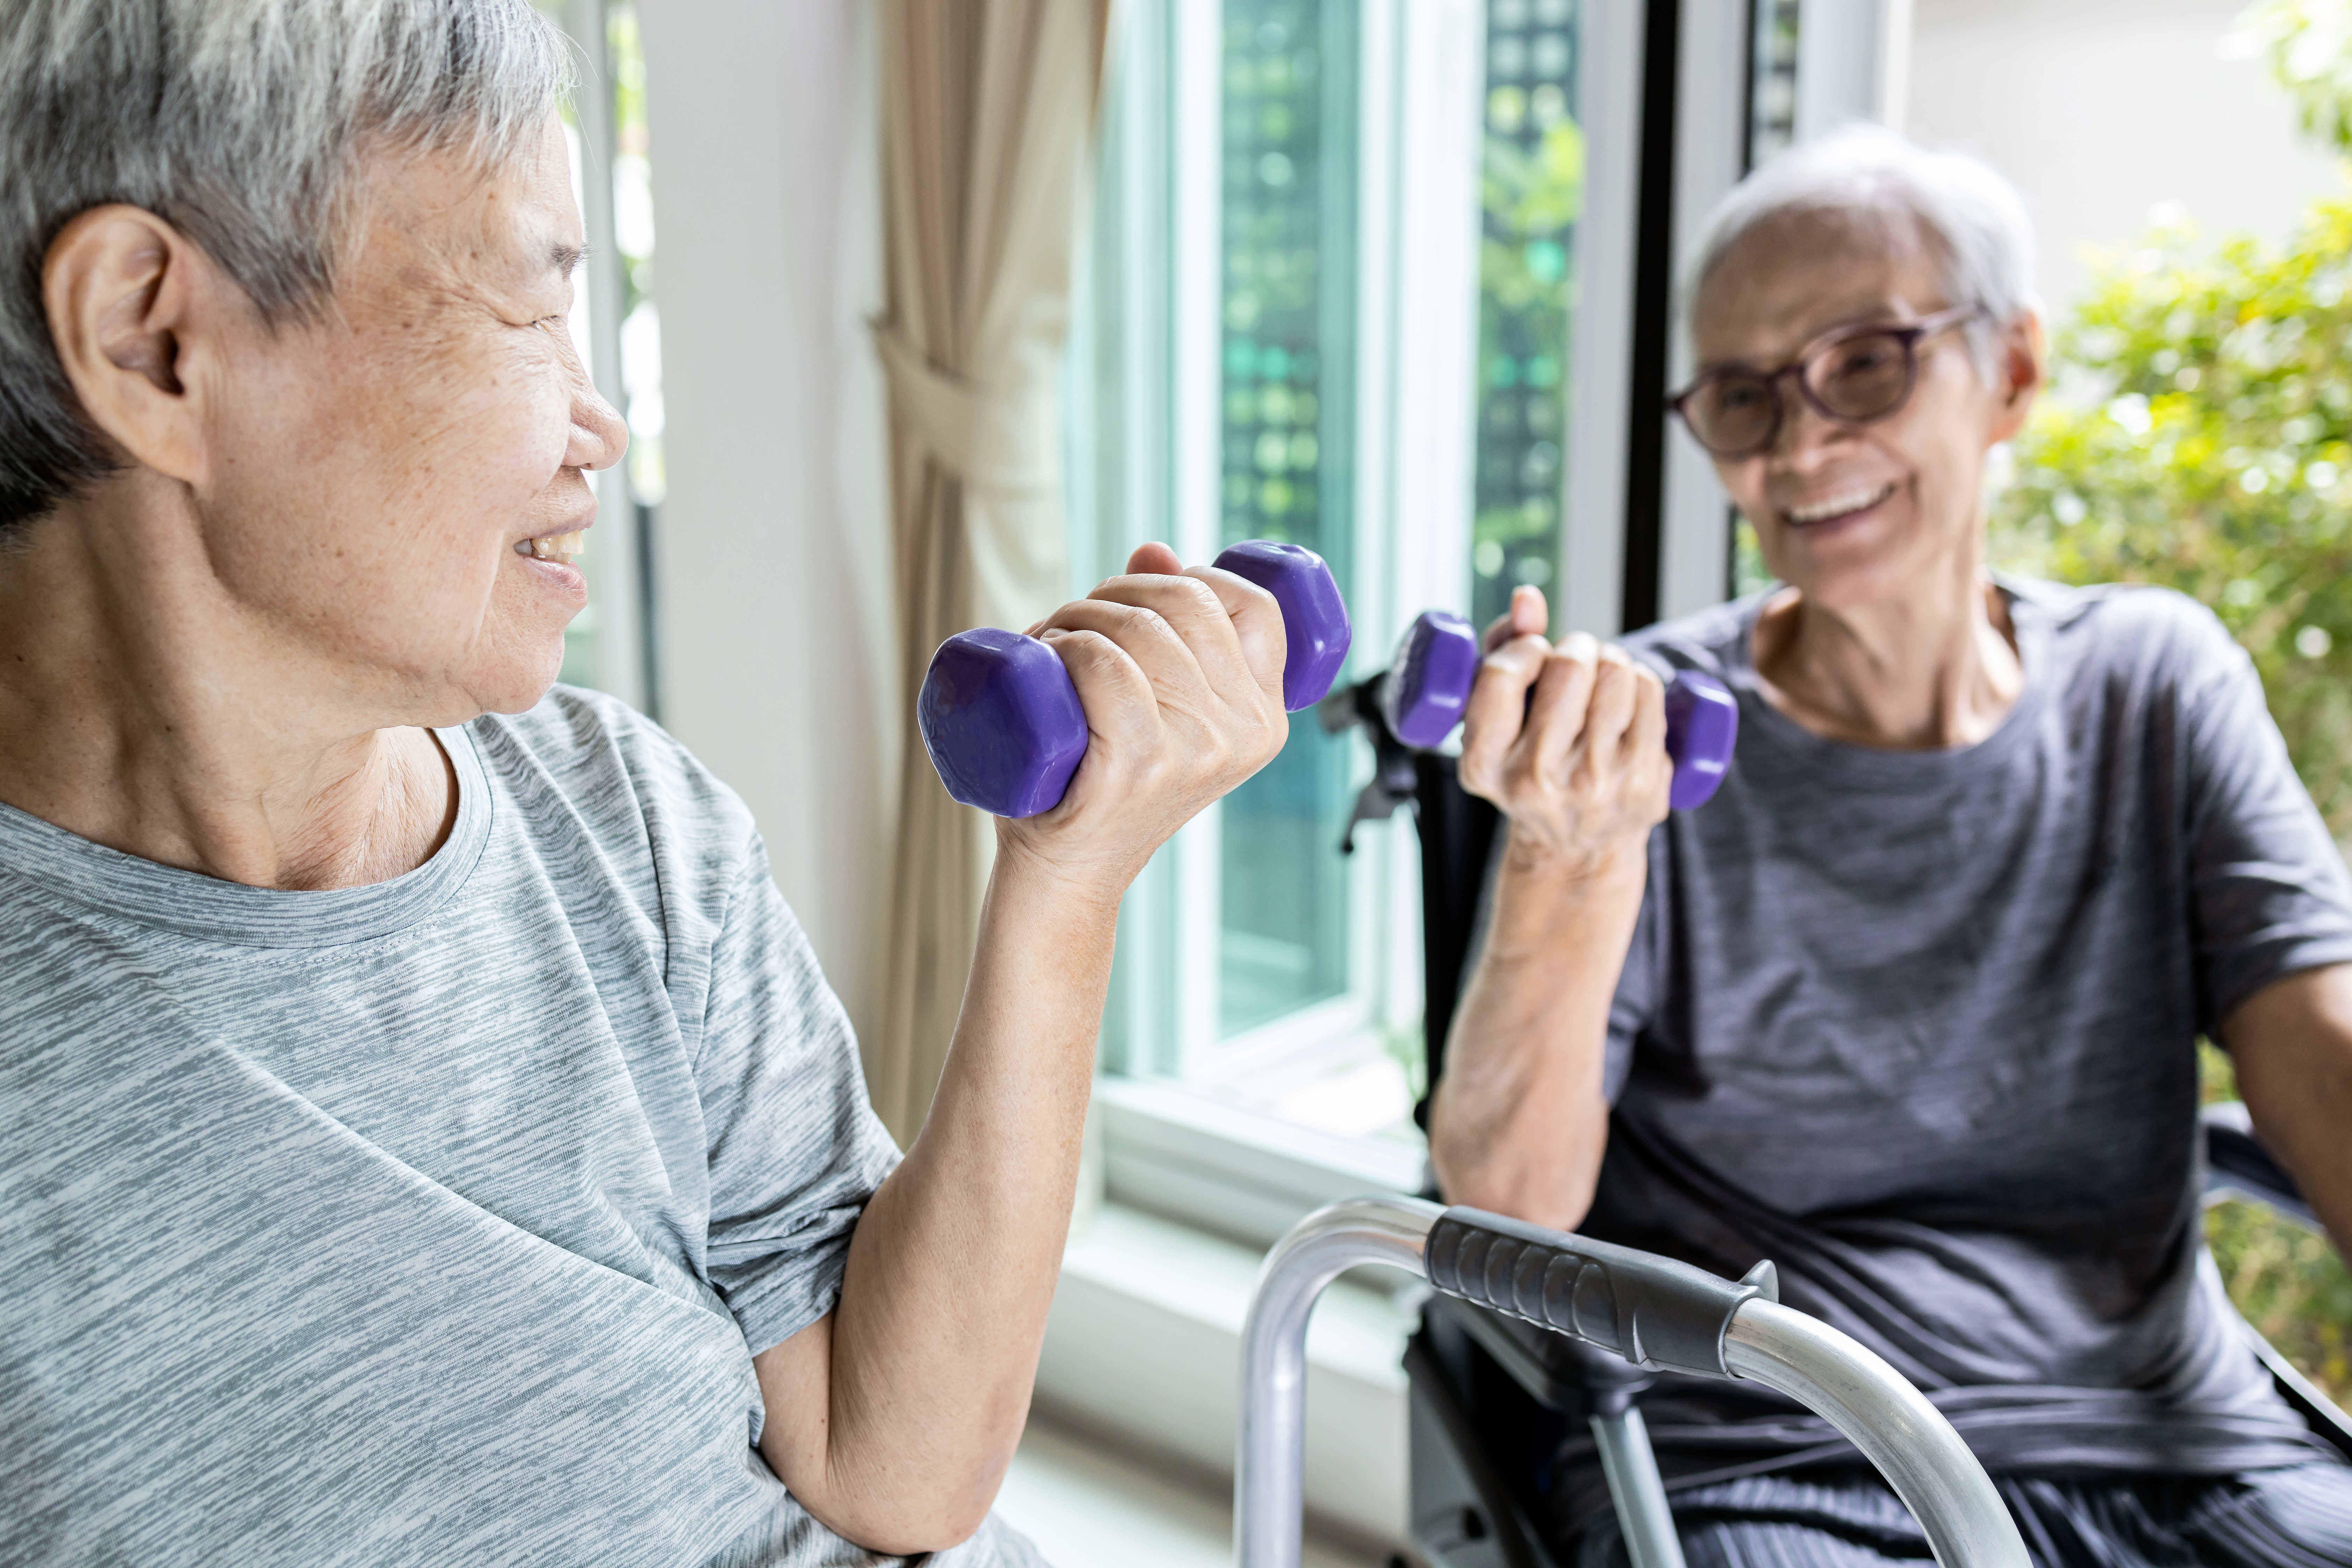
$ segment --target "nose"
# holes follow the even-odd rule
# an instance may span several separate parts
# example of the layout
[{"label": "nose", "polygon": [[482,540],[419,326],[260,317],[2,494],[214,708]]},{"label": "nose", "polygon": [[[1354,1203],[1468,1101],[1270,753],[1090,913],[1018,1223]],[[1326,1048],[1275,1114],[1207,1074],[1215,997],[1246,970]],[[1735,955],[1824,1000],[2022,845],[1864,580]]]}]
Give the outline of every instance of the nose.
[{"label": "nose", "polygon": [[1849,436],[1853,426],[1820,410],[1792,387],[1785,396],[1780,423],[1770,455],[1776,466],[1801,472],[1815,468],[1834,446]]},{"label": "nose", "polygon": [[597,390],[583,366],[573,371],[570,436],[563,466],[599,471],[616,465],[627,450],[629,433],[624,417]]}]

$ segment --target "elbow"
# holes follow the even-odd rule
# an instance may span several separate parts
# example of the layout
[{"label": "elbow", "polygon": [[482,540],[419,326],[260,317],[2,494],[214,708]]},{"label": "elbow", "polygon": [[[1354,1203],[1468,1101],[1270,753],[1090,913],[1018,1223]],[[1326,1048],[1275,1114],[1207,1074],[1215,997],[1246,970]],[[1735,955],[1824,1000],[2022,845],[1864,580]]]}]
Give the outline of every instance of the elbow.
[{"label": "elbow", "polygon": [[800,1500],[816,1521],[856,1545],[879,1556],[917,1558],[950,1550],[971,1540],[985,1524],[1012,1459],[1012,1445],[1006,1445],[1002,1455],[953,1479],[939,1478],[921,1489],[906,1489],[887,1496],[883,1488],[864,1489],[855,1498]]},{"label": "elbow", "polygon": [[1573,1173],[1532,1173],[1523,1169],[1498,1169],[1490,1162],[1465,1172],[1458,1180],[1450,1180],[1442,1169],[1437,1173],[1441,1191],[1448,1204],[1482,1210],[1562,1232],[1573,1232],[1591,1210],[1596,1184],[1592,1177]]},{"label": "elbow", "polygon": [[1590,1127],[1516,1127],[1483,1137],[1471,1132],[1448,1115],[1442,1081],[1431,1105],[1429,1148],[1432,1172],[1444,1201],[1561,1231],[1573,1231],[1588,1215],[1595,1195],[1607,1129],[1605,1110],[1594,1115]]},{"label": "elbow", "polygon": [[946,1552],[969,1541],[983,1526],[992,1503],[992,1498],[972,1504],[963,1500],[914,1500],[915,1506],[872,1518],[841,1517],[801,1500],[817,1521],[853,1544],[881,1558],[920,1558],[926,1554]]},{"label": "elbow", "polygon": [[938,1553],[963,1544],[981,1531],[992,1511],[1012,1457],[1008,1450],[1002,1461],[987,1470],[984,1476],[934,1500],[920,1551]]}]

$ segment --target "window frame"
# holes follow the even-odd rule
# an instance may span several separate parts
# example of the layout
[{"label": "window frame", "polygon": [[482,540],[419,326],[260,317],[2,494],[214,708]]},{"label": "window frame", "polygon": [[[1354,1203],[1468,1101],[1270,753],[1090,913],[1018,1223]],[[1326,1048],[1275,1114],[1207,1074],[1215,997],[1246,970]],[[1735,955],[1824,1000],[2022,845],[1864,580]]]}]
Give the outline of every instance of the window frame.
[{"label": "window frame", "polygon": [[[1485,0],[1361,0],[1357,275],[1356,565],[1347,590],[1358,633],[1347,679],[1382,668],[1394,634],[1421,607],[1468,604],[1476,407],[1478,186],[1486,68]],[[1122,916],[1122,963],[1130,967],[1112,1005],[1172,1013],[1179,1045],[1171,1059],[1098,1074],[1091,1200],[1128,1203],[1263,1245],[1320,1203],[1365,1189],[1415,1190],[1426,1184],[1425,1152],[1415,1142],[1319,1132],[1239,1105],[1164,1072],[1215,1077],[1377,1047],[1383,1033],[1418,1022],[1422,1002],[1418,847],[1407,815],[1360,833],[1350,874],[1349,984],[1342,995],[1221,1041],[1216,1031],[1217,900],[1218,810],[1212,808],[1148,868]],[[1749,0],[1679,0],[1632,6],[1584,0],[1579,21],[1577,101],[1589,151],[1570,342],[1557,620],[1612,635],[1622,631],[1638,421],[1666,415],[1632,406],[1645,138],[1660,135],[1644,88],[1653,12],[1670,14],[1675,103],[1666,122],[1671,234],[1678,247],[1742,168],[1748,99]],[[1142,342],[1161,332],[1171,391],[1152,405],[1150,365],[1123,365],[1125,417],[1168,421],[1165,473],[1131,464],[1121,496],[1150,516],[1150,485],[1164,485],[1166,533],[1185,559],[1205,559],[1218,541],[1220,5],[1148,1],[1124,8],[1120,48],[1164,48],[1163,102],[1142,112],[1159,138],[1115,138],[1111,158],[1169,160],[1171,193],[1164,214],[1131,210],[1134,255],[1158,256],[1168,310],[1158,323],[1122,315],[1121,338]],[[1718,487],[1652,428],[1647,449],[1664,470],[1651,490],[1662,611],[1678,614],[1727,596],[1729,524]],[[1071,379],[1072,443],[1088,441],[1097,412]],[[1091,311],[1074,311],[1074,358],[1092,352]],[[1132,205],[1139,182],[1113,174],[1105,198]],[[1071,494],[1074,520],[1103,500],[1081,483]],[[1095,553],[1074,550],[1073,576],[1091,582]],[[1126,292],[1154,292],[1149,266]],[[1453,205],[1457,223],[1429,221]]]},{"label": "window frame", "polygon": [[[581,269],[575,317],[586,318],[583,350],[597,393],[624,414],[630,405],[621,360],[625,259],[616,240],[614,175],[616,149],[609,0],[536,0],[539,8],[580,52],[579,79],[570,106],[579,160],[577,191],[589,253]],[[593,638],[595,685],[658,721],[659,708],[648,534],[654,510],[635,500],[625,467],[590,475],[598,510],[584,562],[596,584],[590,605],[575,619],[572,634]]]}]

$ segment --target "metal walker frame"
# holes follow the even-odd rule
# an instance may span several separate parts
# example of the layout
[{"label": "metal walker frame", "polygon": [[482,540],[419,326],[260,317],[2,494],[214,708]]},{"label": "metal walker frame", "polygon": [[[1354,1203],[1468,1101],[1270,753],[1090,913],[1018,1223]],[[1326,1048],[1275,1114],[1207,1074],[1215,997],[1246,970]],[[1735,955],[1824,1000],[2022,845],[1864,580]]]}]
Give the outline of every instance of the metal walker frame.
[{"label": "metal walker frame", "polygon": [[[1832,1327],[1781,1305],[1769,1264],[1736,1284],[1672,1260],[1470,1210],[1402,1196],[1371,1196],[1329,1205],[1305,1218],[1267,1255],[1244,1331],[1241,1432],[1235,1485],[1236,1557],[1241,1568],[1297,1568],[1301,1559],[1307,1326],[1317,1299],[1345,1270],[1381,1263],[1426,1279],[1438,1290],[1599,1346],[1634,1364],[1762,1382],[1828,1418],[1879,1470],[1920,1522],[1940,1568],[2031,1568],[2021,1534],[1980,1464],[1942,1415],[1881,1357]],[[1682,1568],[1683,1559],[1654,1461],[1632,1407],[1591,1418],[1634,1568]]]}]

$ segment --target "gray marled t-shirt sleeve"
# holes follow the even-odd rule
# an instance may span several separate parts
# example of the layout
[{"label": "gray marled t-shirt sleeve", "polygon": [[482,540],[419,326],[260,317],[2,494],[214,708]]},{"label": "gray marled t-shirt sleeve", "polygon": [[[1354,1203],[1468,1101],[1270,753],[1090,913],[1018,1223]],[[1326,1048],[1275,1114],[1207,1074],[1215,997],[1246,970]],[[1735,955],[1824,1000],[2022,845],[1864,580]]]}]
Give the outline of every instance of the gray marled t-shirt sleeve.
[{"label": "gray marled t-shirt sleeve", "polygon": [[[837,1298],[850,1236],[869,1194],[898,1162],[898,1151],[871,1110],[847,1018],[773,881],[764,847],[755,838],[713,949],[703,1037],[695,1066],[707,1129],[710,1193],[708,1262],[711,1282],[727,1302],[754,1354],[790,1337],[831,1310]],[[828,1155],[811,1159],[812,1137]]]},{"label": "gray marled t-shirt sleeve", "polygon": [[2251,659],[2210,616],[2200,613],[2183,642],[2196,667],[2184,674],[2179,700],[2186,780],[2188,866],[2201,1026],[2210,1032],[2258,990],[2295,972],[2352,960],[2352,877],[2293,766]]}]

